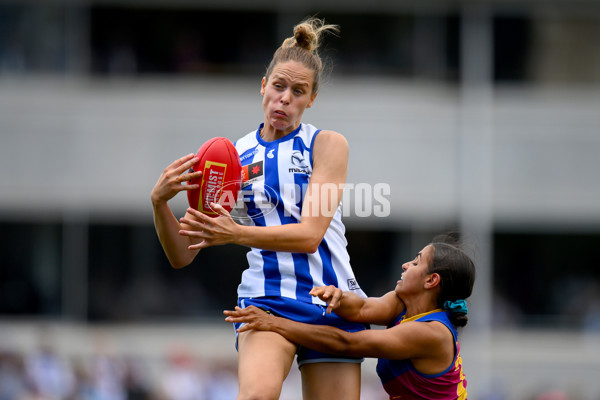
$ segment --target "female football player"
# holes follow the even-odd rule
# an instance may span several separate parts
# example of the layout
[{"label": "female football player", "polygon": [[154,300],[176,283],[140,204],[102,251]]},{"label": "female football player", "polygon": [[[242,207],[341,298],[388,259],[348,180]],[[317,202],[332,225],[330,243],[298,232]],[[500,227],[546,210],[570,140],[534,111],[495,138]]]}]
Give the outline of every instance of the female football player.
[{"label": "female football player", "polygon": [[[212,219],[190,207],[184,217],[177,221],[167,202],[179,192],[199,188],[185,182],[200,176],[200,172],[187,172],[199,160],[191,154],[176,161],[165,169],[151,193],[156,231],[166,254],[173,267],[180,268],[190,264],[203,248],[230,243],[251,247],[247,257],[249,266],[244,272],[238,289],[239,307],[256,306],[297,321],[332,325],[348,331],[365,330],[365,324],[346,321],[335,314],[325,313],[325,301],[309,295],[313,286],[332,285],[365,298],[350,266],[341,214],[340,202],[346,177],[349,151],[346,139],[336,131],[322,130],[302,122],[303,112],[314,105],[323,71],[323,63],[317,51],[325,32],[337,32],[337,27],[313,18],[294,26],[294,36],[286,39],[274,55],[261,82],[260,90],[264,113],[263,123],[234,143],[243,167],[249,170],[241,190],[241,213],[245,224],[237,224],[228,212],[215,203],[213,207],[221,216]],[[285,379],[296,355],[301,372],[303,397],[307,399],[360,399],[360,357],[316,351],[309,347],[299,346],[276,332],[253,330],[238,333],[237,341],[239,370],[239,399],[278,399]]]},{"label": "female football player", "polygon": [[471,259],[455,244],[435,240],[417,254],[414,260],[403,265],[403,272],[394,290],[378,298],[361,298],[353,293],[345,292],[332,286],[314,288],[311,294],[328,302],[327,313],[334,312],[350,321],[386,325],[388,329],[347,332],[334,327],[305,324],[276,316],[272,311],[268,313],[255,307],[238,308],[234,311],[224,311],[227,321],[237,323],[239,333],[258,331],[274,332],[297,344],[328,353],[350,356],[379,358],[377,372],[390,399],[429,399],[446,400],[467,398],[466,384],[457,336],[457,328],[468,324],[466,300],[471,294],[475,277],[475,268]]}]

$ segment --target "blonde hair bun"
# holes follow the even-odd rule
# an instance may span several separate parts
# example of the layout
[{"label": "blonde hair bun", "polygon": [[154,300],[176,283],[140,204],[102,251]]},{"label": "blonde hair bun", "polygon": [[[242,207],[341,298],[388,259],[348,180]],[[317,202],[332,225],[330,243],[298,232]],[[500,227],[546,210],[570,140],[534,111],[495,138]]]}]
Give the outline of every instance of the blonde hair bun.
[{"label": "blonde hair bun", "polygon": [[315,52],[319,47],[322,34],[326,32],[338,33],[339,29],[337,25],[325,24],[324,20],[312,17],[303,21],[294,27],[294,36],[286,39],[285,40],[282,45],[283,48],[296,46],[311,52]]},{"label": "blonde hair bun", "polygon": [[335,33],[339,32],[338,25],[333,25],[325,24],[323,20],[312,17],[303,21],[294,27],[294,36],[289,38],[285,39],[281,46],[276,50],[270,63],[266,70],[265,77],[268,80],[274,68],[278,63],[290,61],[296,61],[301,63],[314,72],[314,79],[312,89],[312,93],[317,93],[319,88],[320,83],[324,68],[323,63],[317,51],[320,45],[322,35],[327,32]]}]

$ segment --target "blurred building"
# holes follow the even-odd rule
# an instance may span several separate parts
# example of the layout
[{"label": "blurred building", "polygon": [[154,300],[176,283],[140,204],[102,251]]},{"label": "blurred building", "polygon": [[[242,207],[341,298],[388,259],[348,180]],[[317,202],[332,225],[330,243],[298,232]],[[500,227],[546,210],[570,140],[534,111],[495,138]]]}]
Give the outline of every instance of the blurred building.
[{"label": "blurred building", "polygon": [[[339,37],[329,36],[322,52],[333,67],[314,107],[305,114],[304,121],[341,132],[349,139],[351,156],[345,212],[351,258],[360,283],[367,293],[375,296],[391,289],[402,264],[439,232],[459,228],[469,241],[480,268],[469,327],[473,349],[489,349],[472,356],[489,381],[487,387],[494,387],[490,376],[513,377],[497,372],[510,363],[488,350],[516,332],[570,348],[552,335],[566,331],[571,344],[600,334],[600,273],[595,250],[600,234],[600,3],[594,0],[495,1],[315,1],[293,2],[225,0],[157,0],[150,2],[131,0],[0,0],[0,314],[9,321],[15,318],[53,319],[97,323],[219,319],[221,309],[233,306],[239,276],[246,264],[244,248],[230,246],[210,249],[191,267],[176,271],[169,267],[153,229],[149,193],[165,166],[216,135],[235,139],[258,126],[262,119],[259,84],[270,57],[295,23],[312,14],[342,26]],[[589,355],[584,371],[600,374],[599,349],[575,348]],[[187,204],[183,195],[172,206],[182,215]]]}]

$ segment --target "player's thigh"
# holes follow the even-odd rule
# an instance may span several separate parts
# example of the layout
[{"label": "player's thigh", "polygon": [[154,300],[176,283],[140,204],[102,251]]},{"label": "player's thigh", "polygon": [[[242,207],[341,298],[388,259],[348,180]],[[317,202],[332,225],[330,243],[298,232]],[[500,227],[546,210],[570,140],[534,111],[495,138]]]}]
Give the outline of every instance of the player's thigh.
[{"label": "player's thigh", "polygon": [[238,334],[238,367],[239,391],[238,400],[257,399],[278,399],[281,391],[283,382],[289,373],[296,351],[296,345],[290,342],[277,333],[264,331],[249,331]]},{"label": "player's thigh", "polygon": [[301,369],[303,397],[306,400],[360,400],[361,376],[361,363],[320,362],[320,363],[308,363],[303,365]]}]

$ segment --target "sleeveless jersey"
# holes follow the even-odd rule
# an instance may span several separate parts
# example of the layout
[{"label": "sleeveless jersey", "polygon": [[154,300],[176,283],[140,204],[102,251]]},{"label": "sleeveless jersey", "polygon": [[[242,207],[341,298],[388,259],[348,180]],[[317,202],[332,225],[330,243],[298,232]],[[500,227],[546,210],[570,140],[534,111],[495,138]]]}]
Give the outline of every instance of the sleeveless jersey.
[{"label": "sleeveless jersey", "polygon": [[[321,131],[309,124],[301,124],[299,128],[284,137],[272,142],[263,141],[260,136],[261,124],[258,130],[250,132],[235,143],[242,165],[242,184],[236,208],[240,215],[231,215],[241,223],[259,226],[274,226],[299,223],[305,194],[312,173],[313,163],[313,148],[316,136]],[[365,296],[358,284],[351,269],[346,248],[345,228],[341,220],[341,205],[340,203],[316,253],[311,254],[269,251],[256,248],[252,248],[247,254],[249,266],[242,274],[242,281],[238,288],[238,297],[282,296],[309,303],[324,304],[319,298],[308,295],[313,286],[334,285],[345,291],[351,290],[363,297]]]},{"label": "sleeveless jersey", "polygon": [[[466,387],[467,383],[462,368],[462,360],[460,356],[460,348],[457,338],[457,331],[450,321],[446,312],[442,310],[426,314],[414,320],[419,322],[438,321],[444,324],[452,333],[455,345],[455,356],[453,361],[447,369],[439,374],[431,375],[422,374],[415,369],[410,360],[398,360],[378,359],[377,372],[384,387],[391,399],[430,400],[467,400],[467,394]],[[402,313],[396,320],[394,325],[398,325],[403,317]]]}]

